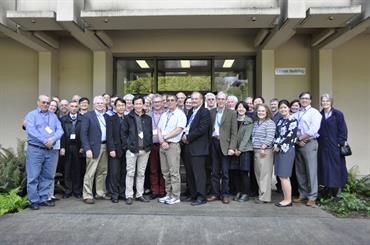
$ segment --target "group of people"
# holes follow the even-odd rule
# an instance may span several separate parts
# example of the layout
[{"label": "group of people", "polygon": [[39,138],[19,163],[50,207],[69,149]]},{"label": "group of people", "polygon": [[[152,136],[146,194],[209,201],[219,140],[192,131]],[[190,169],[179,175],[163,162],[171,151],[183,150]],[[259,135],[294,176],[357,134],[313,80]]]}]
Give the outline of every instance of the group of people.
[{"label": "group of people", "polygon": [[[237,97],[221,91],[216,94],[195,92],[188,96],[181,92],[174,94],[150,94],[144,97],[128,94],[121,98],[104,94],[93,98],[93,109],[89,110],[90,99],[75,95],[70,102],[43,95],[39,96],[36,109],[28,113],[23,124],[28,136],[26,168],[27,174],[27,189],[30,208],[36,210],[41,206],[55,206],[54,181],[59,157],[63,158],[64,198],[81,198],[85,204],[94,204],[96,199],[106,199],[116,203],[123,199],[129,206],[135,201],[146,202],[155,199],[170,206],[187,200],[194,206],[216,201],[229,205],[232,195],[234,201],[245,202],[254,196],[257,204],[270,203],[273,172],[278,177],[277,190],[283,193],[282,200],[274,204],[278,207],[291,207],[293,202],[315,207],[318,196],[318,186],[322,185],[333,190],[334,195],[338,196],[347,179],[346,161],[339,148],[347,143],[347,129],[343,113],[333,107],[333,99],[328,93],[321,96],[321,112],[311,106],[311,94],[303,91],[295,101],[271,99],[268,106],[262,97],[249,97],[239,102]],[[186,189],[181,194],[181,183],[180,164],[182,160],[186,170]],[[146,175],[150,181],[150,199],[145,194]],[[297,198],[291,199],[296,191]]]}]

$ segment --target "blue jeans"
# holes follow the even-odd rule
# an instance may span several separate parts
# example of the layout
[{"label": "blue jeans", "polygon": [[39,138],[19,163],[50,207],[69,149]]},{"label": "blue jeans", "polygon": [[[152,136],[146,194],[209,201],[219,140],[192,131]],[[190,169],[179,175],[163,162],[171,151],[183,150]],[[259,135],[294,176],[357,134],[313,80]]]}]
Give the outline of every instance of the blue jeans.
[{"label": "blue jeans", "polygon": [[28,144],[26,160],[27,184],[27,188],[28,198],[30,203],[39,203],[44,202],[48,200],[48,194],[51,188],[52,184],[54,180],[54,174],[53,172],[55,159],[57,155],[57,151],[51,150],[42,149],[29,145]]}]

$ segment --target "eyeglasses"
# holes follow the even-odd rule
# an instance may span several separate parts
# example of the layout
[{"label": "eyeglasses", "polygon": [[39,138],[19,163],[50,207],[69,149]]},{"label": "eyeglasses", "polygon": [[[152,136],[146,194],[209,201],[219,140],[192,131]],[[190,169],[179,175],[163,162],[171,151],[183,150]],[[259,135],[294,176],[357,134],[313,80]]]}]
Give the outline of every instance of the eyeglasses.
[{"label": "eyeglasses", "polygon": [[213,98],[209,98],[206,100],[216,100]]},{"label": "eyeglasses", "polygon": [[40,101],[41,105],[42,104],[50,105],[50,102],[48,101]]},{"label": "eyeglasses", "polygon": [[174,99],[167,99],[167,102],[173,102],[177,100]]},{"label": "eyeglasses", "polygon": [[304,100],[310,100],[310,98],[308,97],[302,97],[299,99]]}]

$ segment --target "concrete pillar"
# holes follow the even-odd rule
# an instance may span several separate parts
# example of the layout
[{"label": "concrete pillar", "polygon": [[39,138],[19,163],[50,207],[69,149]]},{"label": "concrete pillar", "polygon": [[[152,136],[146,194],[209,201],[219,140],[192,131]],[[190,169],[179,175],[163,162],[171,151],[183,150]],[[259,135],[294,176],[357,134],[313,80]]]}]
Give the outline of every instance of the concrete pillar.
[{"label": "concrete pillar", "polygon": [[[254,90],[255,69],[255,65],[253,61],[247,61],[247,65],[246,69],[247,77],[246,79],[248,80],[247,89],[247,93],[246,97],[249,96],[253,96]],[[244,97],[243,99],[245,99]]]},{"label": "concrete pillar", "polygon": [[275,68],[275,50],[261,50],[263,49],[257,51],[256,68],[257,73],[256,76],[257,79],[256,84],[256,96],[262,96],[267,101],[275,97],[275,76],[274,72]]},{"label": "concrete pillar", "polygon": [[320,98],[321,94],[326,93],[333,95],[333,70],[332,49],[320,49],[314,48],[312,51],[312,78],[311,85],[313,98],[311,103],[317,108],[319,108],[320,102]]},{"label": "concrete pillar", "polygon": [[58,96],[58,53],[55,51],[51,52],[48,51],[44,52],[39,52],[38,55],[38,64],[39,62],[38,71],[38,78],[39,94],[44,94],[50,96]]},{"label": "concrete pillar", "polygon": [[113,60],[112,53],[108,51],[93,51],[93,96],[100,95],[106,92],[107,93],[112,94],[113,86]]}]

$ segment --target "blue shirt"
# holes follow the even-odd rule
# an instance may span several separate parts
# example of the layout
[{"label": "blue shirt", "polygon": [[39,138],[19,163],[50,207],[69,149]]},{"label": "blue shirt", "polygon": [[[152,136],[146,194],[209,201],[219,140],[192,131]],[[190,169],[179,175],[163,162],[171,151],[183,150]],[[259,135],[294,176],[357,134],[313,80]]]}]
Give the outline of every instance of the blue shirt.
[{"label": "blue shirt", "polygon": [[45,147],[45,143],[50,139],[52,139],[54,143],[61,138],[64,132],[62,128],[61,124],[59,120],[55,114],[50,112],[42,112],[40,108],[36,108],[36,109],[30,112],[26,116],[26,130],[28,139],[28,143],[42,147]]},{"label": "blue shirt", "polygon": [[220,131],[221,121],[223,115],[224,109],[219,109],[217,108],[216,116],[215,118],[214,129],[212,135],[213,136],[218,136],[220,135]]},{"label": "blue shirt", "polygon": [[322,116],[319,111],[314,108],[310,106],[305,107],[307,108],[302,108],[296,113],[294,115],[298,122],[298,129],[297,136],[299,137],[306,134],[307,135],[311,137],[309,138],[318,138],[319,136],[318,132],[320,128]]}]

